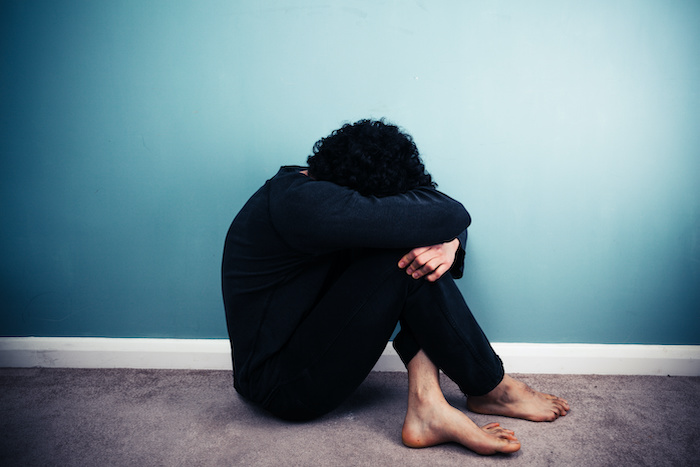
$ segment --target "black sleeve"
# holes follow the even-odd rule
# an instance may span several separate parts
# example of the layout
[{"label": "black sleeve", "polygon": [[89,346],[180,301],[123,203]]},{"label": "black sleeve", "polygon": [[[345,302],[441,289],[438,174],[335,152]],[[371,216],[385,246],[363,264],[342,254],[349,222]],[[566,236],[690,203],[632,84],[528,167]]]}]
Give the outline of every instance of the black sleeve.
[{"label": "black sleeve", "polygon": [[468,235],[467,230],[464,230],[458,237],[460,244],[456,254],[454,262],[450,270],[451,275],[454,279],[458,279],[462,278],[464,270],[464,266],[466,245]]},{"label": "black sleeve", "polygon": [[269,214],[277,232],[291,247],[309,253],[320,253],[340,249],[360,247],[381,248],[412,248],[450,241],[464,232],[470,222],[469,214],[460,203],[446,195],[431,188],[420,188],[401,194],[385,197],[363,196],[353,190],[329,182],[312,180],[300,174],[291,174],[291,182],[271,184]]}]

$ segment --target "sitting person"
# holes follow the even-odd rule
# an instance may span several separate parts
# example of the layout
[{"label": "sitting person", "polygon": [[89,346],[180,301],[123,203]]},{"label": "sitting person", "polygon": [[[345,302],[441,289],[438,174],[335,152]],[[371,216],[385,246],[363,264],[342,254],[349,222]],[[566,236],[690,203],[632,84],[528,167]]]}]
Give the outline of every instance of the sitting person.
[{"label": "sitting person", "polygon": [[398,322],[401,330],[392,343],[408,370],[409,397],[401,438],[408,447],[423,447],[455,441],[480,454],[516,452],[521,446],[514,433],[492,422],[480,428],[463,412],[447,404],[439,384],[439,370],[452,379],[467,396],[467,408],[473,412],[515,417],[536,421],[552,421],[570,410],[565,400],[538,392],[505,374],[501,362],[467,306],[454,280],[462,275],[469,214],[459,202],[436,190],[436,185],[426,171],[412,138],[395,126],[380,121],[366,120],[346,125],[316,143],[305,167],[284,166],[250,198],[235,218],[226,237],[222,268],[223,294],[234,369],[234,387],[244,397],[286,420],[309,420],[332,411],[358,387],[378,361]]}]

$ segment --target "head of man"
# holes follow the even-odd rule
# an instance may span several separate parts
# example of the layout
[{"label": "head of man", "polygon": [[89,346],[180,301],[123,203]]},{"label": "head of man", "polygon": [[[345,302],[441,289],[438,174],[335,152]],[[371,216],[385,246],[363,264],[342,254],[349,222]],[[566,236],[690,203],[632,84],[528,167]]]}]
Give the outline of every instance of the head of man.
[{"label": "head of man", "polygon": [[410,135],[403,132],[396,126],[380,120],[361,120],[353,124],[346,124],[326,137],[315,143],[312,155],[308,157],[309,175],[317,180],[329,181],[353,189],[364,195],[387,196],[406,192],[421,186],[435,187],[436,185],[425,169],[417,148]]}]

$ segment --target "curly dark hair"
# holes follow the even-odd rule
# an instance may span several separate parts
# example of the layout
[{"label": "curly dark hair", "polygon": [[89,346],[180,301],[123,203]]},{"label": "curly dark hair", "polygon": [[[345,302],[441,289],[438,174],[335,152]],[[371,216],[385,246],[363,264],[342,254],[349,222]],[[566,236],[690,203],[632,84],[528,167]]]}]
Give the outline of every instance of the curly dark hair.
[{"label": "curly dark hair", "polygon": [[329,181],[353,189],[364,195],[387,196],[406,192],[421,186],[436,187],[430,175],[426,171],[418,150],[411,136],[403,132],[396,126],[380,120],[365,119],[352,124],[346,124],[315,143],[312,155],[308,157],[309,175],[317,180]]}]

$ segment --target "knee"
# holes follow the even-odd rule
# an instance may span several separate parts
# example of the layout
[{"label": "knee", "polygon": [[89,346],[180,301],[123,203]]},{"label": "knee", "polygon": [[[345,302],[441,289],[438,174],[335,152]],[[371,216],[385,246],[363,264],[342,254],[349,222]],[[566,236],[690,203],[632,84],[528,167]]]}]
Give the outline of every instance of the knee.
[{"label": "knee", "polygon": [[399,261],[407,252],[403,250],[382,250],[369,253],[367,260],[368,262],[366,266],[368,271],[381,271],[384,277],[384,281],[395,285],[401,288],[405,287],[412,290],[427,282],[423,279],[414,279],[411,275],[407,273],[405,268],[399,268]]},{"label": "knee", "polygon": [[397,249],[383,249],[361,248],[348,251],[348,258],[351,263],[360,264],[366,264],[367,266],[384,267],[395,266],[398,270],[398,263],[402,256],[406,254],[405,251]]}]

